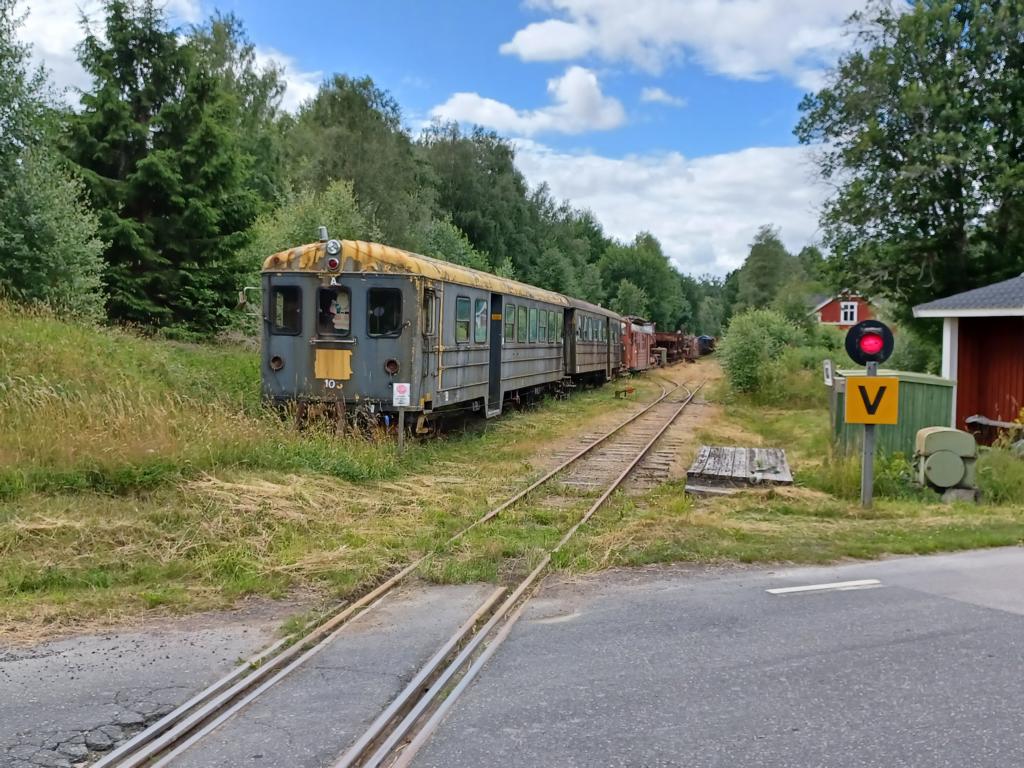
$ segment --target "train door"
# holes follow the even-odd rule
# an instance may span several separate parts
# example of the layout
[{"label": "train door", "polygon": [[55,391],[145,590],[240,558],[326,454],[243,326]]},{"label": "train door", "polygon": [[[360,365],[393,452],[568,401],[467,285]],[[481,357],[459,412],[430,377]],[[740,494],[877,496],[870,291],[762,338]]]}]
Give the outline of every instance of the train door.
[{"label": "train door", "polygon": [[490,331],[489,336],[490,341],[489,356],[489,382],[487,412],[487,416],[497,415],[501,410],[502,402],[501,381],[503,330],[503,302],[501,294],[491,293]]},{"label": "train door", "polygon": [[606,379],[610,380],[613,376],[613,345],[615,336],[613,332],[612,323],[612,319],[605,317],[603,325],[605,340]]}]

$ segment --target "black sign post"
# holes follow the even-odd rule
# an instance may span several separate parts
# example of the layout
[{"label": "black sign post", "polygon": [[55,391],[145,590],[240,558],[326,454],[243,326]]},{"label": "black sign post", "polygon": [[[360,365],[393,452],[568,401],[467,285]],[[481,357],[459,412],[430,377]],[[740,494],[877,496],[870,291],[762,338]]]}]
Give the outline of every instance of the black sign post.
[{"label": "black sign post", "polygon": [[[852,360],[858,364],[866,366],[866,377],[877,377],[878,364],[887,360],[892,353],[894,345],[894,339],[891,331],[885,324],[875,320],[865,320],[850,328],[845,339],[845,348]],[[875,449],[875,424],[865,423],[864,430],[861,488],[861,506],[866,509],[871,508],[873,500],[873,461]],[[851,388],[847,387],[846,398],[851,396]]]}]

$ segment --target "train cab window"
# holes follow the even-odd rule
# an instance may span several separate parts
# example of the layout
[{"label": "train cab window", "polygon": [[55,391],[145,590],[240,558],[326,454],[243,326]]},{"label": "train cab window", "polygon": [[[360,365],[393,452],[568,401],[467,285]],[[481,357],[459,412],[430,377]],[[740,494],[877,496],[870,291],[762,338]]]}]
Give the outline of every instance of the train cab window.
[{"label": "train cab window", "polygon": [[273,288],[271,299],[271,319],[272,333],[279,335],[298,335],[302,329],[301,306],[301,289],[297,286],[277,286]]},{"label": "train cab window", "polygon": [[370,288],[367,292],[367,302],[368,318],[367,333],[372,336],[382,336],[397,335],[401,332],[402,322],[402,296],[400,290],[393,288]]},{"label": "train cab window", "polygon": [[504,312],[504,340],[510,342],[515,340],[515,322],[516,306],[511,304],[506,306]]},{"label": "train cab window", "polygon": [[487,341],[488,321],[488,308],[486,300],[476,299],[474,309],[474,343],[484,343]]},{"label": "train cab window", "polygon": [[547,328],[548,314],[546,310],[539,310],[538,327],[538,340],[543,343],[547,341]]},{"label": "train cab window", "polygon": [[466,343],[470,340],[471,306],[470,299],[466,297],[457,297],[456,301],[455,322],[455,339],[457,343]]},{"label": "train cab window", "polygon": [[527,341],[528,331],[528,309],[524,306],[519,306],[517,309],[517,341],[521,343]]},{"label": "train cab window", "polygon": [[538,324],[537,308],[529,308],[529,341],[534,342],[537,340]]},{"label": "train cab window", "polygon": [[318,333],[322,336],[348,336],[351,328],[351,297],[348,289],[340,287],[321,287],[318,291],[318,314],[317,318]]},{"label": "train cab window", "polygon": [[431,336],[436,334],[437,320],[437,301],[435,291],[427,289],[423,293],[422,311],[423,315],[423,334],[427,336]]}]

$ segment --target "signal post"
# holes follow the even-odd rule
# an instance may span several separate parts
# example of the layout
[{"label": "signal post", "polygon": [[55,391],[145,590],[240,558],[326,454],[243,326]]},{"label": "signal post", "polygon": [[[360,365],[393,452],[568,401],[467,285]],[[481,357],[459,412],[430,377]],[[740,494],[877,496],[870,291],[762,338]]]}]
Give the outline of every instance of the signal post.
[{"label": "signal post", "polygon": [[875,450],[875,425],[880,424],[896,424],[898,419],[899,379],[894,377],[877,377],[878,364],[887,360],[893,351],[894,341],[891,330],[884,324],[876,320],[865,320],[851,327],[846,336],[845,348],[852,361],[866,366],[866,375],[862,380],[852,383],[848,380],[845,401],[845,423],[859,423],[864,425],[861,486],[861,504],[863,508],[871,508],[873,501],[873,462]]}]

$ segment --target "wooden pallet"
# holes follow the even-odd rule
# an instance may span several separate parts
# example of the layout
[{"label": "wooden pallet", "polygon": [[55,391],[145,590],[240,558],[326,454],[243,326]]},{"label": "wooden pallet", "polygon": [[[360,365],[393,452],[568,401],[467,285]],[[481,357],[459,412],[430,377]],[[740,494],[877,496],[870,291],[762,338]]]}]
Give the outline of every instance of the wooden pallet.
[{"label": "wooden pallet", "polygon": [[793,477],[783,449],[773,448],[753,448],[703,445],[700,449],[696,458],[687,473],[686,492],[696,495],[724,495],[760,485],[789,485],[793,483]]}]

